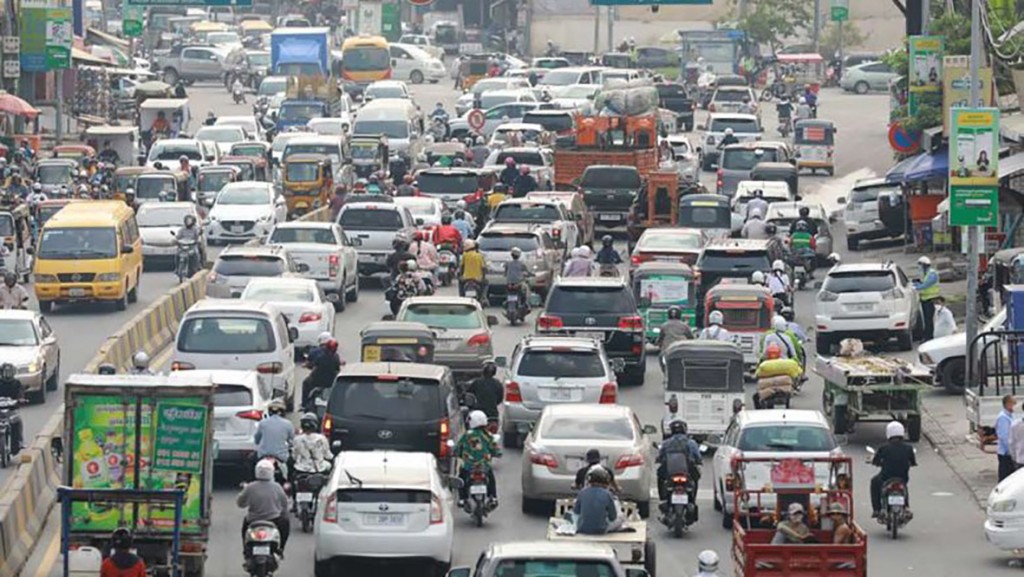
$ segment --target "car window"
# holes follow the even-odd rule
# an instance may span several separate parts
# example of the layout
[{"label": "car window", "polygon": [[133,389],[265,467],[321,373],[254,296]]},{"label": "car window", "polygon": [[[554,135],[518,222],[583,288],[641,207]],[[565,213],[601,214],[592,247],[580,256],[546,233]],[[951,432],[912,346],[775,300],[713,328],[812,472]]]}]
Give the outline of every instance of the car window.
[{"label": "car window", "polygon": [[241,297],[244,300],[250,300],[274,302],[297,302],[312,303],[316,301],[317,294],[314,290],[307,286],[292,286],[272,285],[264,283],[258,284],[250,282]]},{"label": "car window", "polygon": [[417,303],[406,307],[400,320],[412,322],[419,322],[432,327],[439,327],[449,329],[475,329],[482,328],[480,318],[475,307],[469,305],[434,303]]},{"label": "car window", "polygon": [[517,165],[545,166],[542,155],[538,152],[532,151],[513,151],[511,152],[503,152],[498,154],[495,160],[492,164],[504,165],[508,158],[513,158]]},{"label": "car window", "polygon": [[752,170],[757,163],[764,162],[776,162],[780,160],[775,149],[765,149],[727,148],[723,155],[722,168],[726,170],[740,170],[745,171]]},{"label": "car window", "polygon": [[516,247],[526,253],[537,250],[539,243],[536,235],[530,234],[484,234],[478,240],[478,246],[481,251],[487,252],[491,251],[500,252],[507,252]]},{"label": "car window", "polygon": [[790,423],[783,425],[749,426],[741,431],[737,448],[742,451],[756,451],[827,452],[835,448],[835,441],[830,431],[826,428],[818,426],[794,424]]},{"label": "car window", "polygon": [[540,124],[545,130],[559,132],[573,128],[574,122],[571,115],[536,114],[528,111],[523,116],[523,122],[529,124]]},{"label": "car window", "polygon": [[628,418],[587,417],[573,416],[567,417],[545,419],[540,432],[540,438],[549,440],[558,439],[578,439],[590,441],[608,440],[619,441],[630,441],[634,439],[635,432]]},{"label": "car window", "polygon": [[24,319],[5,319],[0,321],[0,346],[35,346],[38,342],[35,328],[30,320]]},{"label": "car window", "polygon": [[678,226],[682,227],[703,228],[716,228],[729,229],[731,226],[731,212],[728,206],[722,205],[707,206],[703,205],[698,206],[696,202],[692,204],[684,204],[682,208],[679,212],[679,217]]},{"label": "car window", "polygon": [[346,229],[355,230],[398,230],[402,228],[402,218],[398,211],[363,208],[351,208],[342,212],[339,223]]},{"label": "car window", "polygon": [[424,490],[373,489],[358,489],[342,489],[337,492],[338,503],[367,503],[418,504],[425,505],[430,503],[432,496],[430,491]]},{"label": "car window", "polygon": [[218,407],[245,407],[252,406],[253,402],[252,392],[245,385],[223,384],[217,384],[214,393],[214,405]]},{"label": "car window", "polygon": [[499,222],[550,222],[562,220],[562,216],[556,205],[546,204],[535,204],[516,203],[512,204],[503,204],[498,207],[493,216],[493,220]]},{"label": "car window", "polygon": [[759,130],[756,119],[734,118],[713,118],[708,132],[724,132],[727,128],[732,128],[734,132],[743,133],[757,133]]},{"label": "car window", "polygon": [[546,307],[547,311],[555,314],[562,313],[591,314],[635,314],[636,306],[631,293],[623,287],[615,286],[558,286],[553,290]]},{"label": "car window", "polygon": [[704,250],[699,260],[698,267],[705,270],[727,271],[732,270],[752,272],[756,270],[770,270],[771,266],[767,250],[732,252]]},{"label": "car window", "polygon": [[280,276],[286,272],[287,268],[283,259],[276,256],[254,255],[221,255],[215,264],[213,270],[215,274],[226,276],[248,276],[269,277]]},{"label": "car window", "polygon": [[624,169],[616,167],[608,167],[606,168],[587,168],[582,175],[580,184],[581,188],[615,188],[638,189],[641,184],[640,176],[638,171],[634,169]]},{"label": "car window", "polygon": [[899,278],[899,282],[901,286],[905,286],[909,284],[909,279],[901,268],[895,267],[896,272]]},{"label": "car window", "polygon": [[213,353],[266,353],[275,351],[275,341],[273,327],[266,318],[244,317],[194,317],[186,320],[179,330],[177,350],[184,352]]},{"label": "car window", "polygon": [[575,351],[552,349],[554,350],[527,350],[520,361],[516,373],[524,377],[583,378],[590,378],[603,377],[605,373],[604,365],[599,354],[595,351]]},{"label": "car window", "polygon": [[303,229],[299,228],[277,228],[272,233],[269,243],[302,243],[325,244],[331,245],[336,244],[335,236],[332,230],[320,228]]},{"label": "car window", "polygon": [[749,101],[749,94],[747,91],[737,90],[717,90],[713,99],[716,102],[742,102],[746,97]]},{"label": "car window", "polygon": [[369,380],[369,378],[339,378],[335,383],[330,394],[327,411],[331,416],[356,420],[418,422],[435,420],[441,417],[441,393],[438,381],[426,379]]},{"label": "car window", "polygon": [[702,245],[702,237],[698,234],[655,234],[644,234],[637,244],[637,248],[650,250],[667,249],[699,249]]},{"label": "car window", "polygon": [[826,278],[821,290],[836,294],[851,293],[882,292],[891,290],[896,287],[894,275],[889,271],[852,271],[848,272],[832,272]]}]

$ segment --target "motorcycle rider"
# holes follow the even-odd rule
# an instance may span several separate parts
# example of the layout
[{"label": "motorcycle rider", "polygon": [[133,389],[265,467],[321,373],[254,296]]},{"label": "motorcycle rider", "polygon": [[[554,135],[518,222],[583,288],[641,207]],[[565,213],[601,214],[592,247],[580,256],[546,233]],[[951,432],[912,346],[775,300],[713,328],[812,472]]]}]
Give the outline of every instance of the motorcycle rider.
[{"label": "motorcycle rider", "polygon": [[697,339],[702,340],[714,340],[726,342],[732,342],[732,338],[730,332],[721,325],[724,323],[724,316],[721,311],[715,310],[708,315],[708,326],[705,326],[698,334]]},{"label": "motorcycle rider", "polygon": [[148,354],[143,351],[137,351],[132,358],[132,362],[133,366],[129,374],[138,375],[153,375],[154,373],[149,369],[150,359]]},{"label": "motorcycle rider", "polygon": [[493,458],[497,456],[499,452],[492,435],[487,429],[488,420],[486,415],[483,411],[475,410],[468,415],[468,428],[459,439],[454,450],[455,457],[461,462],[459,476],[463,482],[459,490],[459,507],[465,507],[468,496],[470,480],[470,475],[474,468],[481,466],[486,470],[487,480],[488,506],[493,509],[497,507],[496,481],[491,464]]},{"label": "motorcycle rider", "polygon": [[747,201],[744,213],[745,219],[749,219],[755,210],[759,212],[763,218],[767,213],[770,204],[763,198],[763,190],[759,188],[753,191],[751,198]]},{"label": "motorcycle rider", "polygon": [[[658,465],[657,474],[659,497],[663,504],[667,498],[668,491],[667,482],[674,474],[685,473],[693,482],[693,486],[696,487],[700,477],[701,456],[698,444],[687,435],[688,429],[686,422],[682,420],[675,420],[670,425],[671,436],[661,444],[656,459]],[[691,498],[696,496],[691,494]]]},{"label": "motorcycle rider", "polygon": [[175,236],[175,240],[182,242],[193,242],[197,244],[194,252],[190,256],[189,271],[198,271],[200,267],[199,259],[205,260],[205,255],[200,254],[201,250],[201,237],[202,233],[197,224],[195,216],[191,214],[186,214],[183,220],[183,226],[176,231]]},{"label": "motorcycle rider", "polygon": [[805,89],[802,98],[807,105],[810,111],[810,118],[816,118],[817,116],[818,94],[813,91],[811,84],[805,84]]},{"label": "motorcycle rider", "polygon": [[487,146],[483,136],[478,135],[475,140],[471,150],[472,157],[474,165],[479,168],[483,167],[490,153],[490,148]]},{"label": "motorcycle rider", "polygon": [[476,242],[470,239],[465,241],[463,254],[459,264],[459,292],[460,296],[464,296],[466,283],[472,281],[478,283],[480,294],[483,295],[487,293],[485,271],[486,273],[486,263],[483,254],[478,250],[478,246]]},{"label": "motorcycle rider", "polygon": [[792,118],[794,107],[792,103],[789,99],[788,95],[783,95],[776,107],[778,117],[780,124],[780,130],[784,135],[789,133],[792,129]]},{"label": "motorcycle rider", "polygon": [[522,250],[518,247],[513,247],[510,252],[511,260],[506,264],[505,271],[505,277],[506,286],[511,285],[518,285],[521,305],[528,307],[529,287],[526,279],[532,275],[532,273],[521,259]]},{"label": "motorcycle rider", "polygon": [[682,310],[677,306],[671,306],[667,312],[667,321],[660,328],[658,335],[658,346],[663,351],[670,345],[675,342],[681,340],[693,340],[693,334],[690,326],[681,319]]},{"label": "motorcycle rider", "polygon": [[[588,473],[595,467],[605,468],[601,465],[602,457],[598,449],[593,448],[588,450],[585,456],[585,464],[577,470],[573,487],[578,491],[586,487]],[[614,473],[606,468],[605,469],[609,477],[609,487],[612,492],[621,492],[621,489],[614,479]]]},{"label": "motorcycle rider", "polygon": [[284,403],[279,400],[273,400],[268,407],[268,416],[259,422],[254,438],[257,445],[257,458],[261,460],[267,458],[275,459],[279,466],[287,465],[290,455],[290,447],[294,437],[294,425],[284,417],[286,410]]},{"label": "motorcycle rider", "polygon": [[397,237],[392,242],[393,251],[386,259],[385,264],[389,271],[392,280],[397,279],[400,274],[400,266],[409,260],[415,258],[409,251],[409,243],[405,238]]},{"label": "motorcycle rider", "polygon": [[246,103],[245,90],[244,92],[245,87],[241,80],[239,76],[236,76],[232,85],[232,95],[236,102],[237,103]]},{"label": "motorcycle rider", "polygon": [[505,159],[505,167],[501,172],[499,177],[500,181],[510,189],[512,189],[519,176],[519,171],[517,167],[515,159],[511,156],[510,156]]},{"label": "motorcycle rider", "polygon": [[[916,466],[916,455],[912,446],[904,442],[905,432],[904,426],[898,421],[894,420],[887,424],[886,429],[887,444],[881,446],[871,460],[871,464],[880,468],[880,472],[871,478],[870,487],[870,495],[874,519],[882,516],[882,488],[885,482],[891,479],[901,479],[909,488],[909,471],[911,466]],[[909,510],[909,493],[906,505]]]},{"label": "motorcycle rider", "polygon": [[434,228],[432,240],[435,246],[440,250],[444,250],[444,245],[448,245],[449,249],[457,255],[461,252],[461,248],[464,240],[458,228],[453,226],[451,214],[446,213],[442,215],[440,226]]},{"label": "motorcycle rider", "polygon": [[741,230],[741,237],[748,239],[754,239],[763,240],[770,238],[769,229],[770,225],[763,220],[763,215],[759,207],[749,211],[749,215]]},{"label": "motorcycle rider", "polygon": [[424,231],[417,231],[414,236],[414,240],[409,250],[412,255],[414,255],[420,270],[431,275],[435,273],[438,266],[439,258],[438,252],[435,246],[430,242],[428,233]]},{"label": "motorcycle rider", "polygon": [[698,573],[693,577],[718,577],[719,557],[715,551],[711,550],[703,550],[698,556]]},{"label": "motorcycle rider", "polygon": [[751,276],[750,283],[752,285],[761,286],[766,288],[766,281],[765,274],[761,271],[754,271]]},{"label": "motorcycle rider", "polygon": [[539,186],[536,179],[531,174],[531,168],[527,165],[523,165],[520,170],[520,174],[515,181],[512,188],[512,196],[515,198],[523,198],[529,193],[538,190]]},{"label": "motorcycle rider", "polygon": [[600,265],[617,265],[623,262],[620,255],[614,248],[613,243],[613,239],[611,235],[604,235],[602,238],[602,247],[598,252],[596,256],[596,262]]},{"label": "motorcycle rider", "polygon": [[430,116],[431,120],[439,120],[446,124],[449,122],[449,115],[446,111],[442,102],[437,102],[434,110],[432,111]]},{"label": "motorcycle rider", "polygon": [[790,305],[790,289],[791,285],[790,280],[785,268],[785,263],[780,259],[776,259],[772,264],[772,271],[767,277],[767,285],[774,298],[781,300],[786,305]]},{"label": "motorcycle rider", "polygon": [[808,341],[807,335],[802,326],[795,322],[793,309],[789,307],[783,307],[779,314],[787,321],[787,333],[790,333],[791,338],[795,338],[796,342],[801,346]]},{"label": "motorcycle rider", "polygon": [[587,474],[587,486],[578,492],[573,508],[576,530],[577,534],[592,535],[600,535],[605,534],[615,529],[617,525],[621,525],[619,504],[609,489],[611,478],[608,471],[602,466],[598,465],[590,468]]},{"label": "motorcycle rider", "polygon": [[[0,368],[0,398],[9,398],[20,402],[24,400],[24,388],[20,381],[16,379],[17,370],[14,364],[10,363],[4,363]],[[11,443],[11,456],[15,455],[22,449],[23,429],[22,419],[16,410],[11,415],[10,419],[11,433],[10,439]]]},{"label": "motorcycle rider", "polygon": [[798,121],[812,118],[811,117],[811,107],[809,106],[805,97],[801,96],[798,99],[795,114],[795,120]]},{"label": "motorcycle rider", "polygon": [[315,392],[331,387],[342,365],[341,359],[337,353],[338,343],[330,333],[326,333],[328,338],[324,339],[318,348],[314,350],[315,354],[309,356],[307,365],[311,370],[303,384],[302,399],[301,406],[308,410],[315,397]]},{"label": "motorcycle rider", "polygon": [[416,195],[416,187],[413,185],[414,179],[411,174],[406,174],[403,178],[403,183],[397,187],[395,197],[411,197]]},{"label": "motorcycle rider", "polygon": [[778,393],[786,393],[791,395],[795,384],[802,375],[803,371],[799,363],[795,359],[781,357],[783,348],[775,341],[766,346],[760,363],[755,371],[755,377],[758,383],[758,388],[752,399],[756,409],[762,408],[763,403]]},{"label": "motorcycle rider", "polygon": [[569,259],[564,266],[562,274],[567,277],[587,277],[591,275],[592,269],[592,262],[585,256],[584,249],[582,245],[571,250]]},{"label": "motorcycle rider", "polygon": [[332,454],[328,440],[320,431],[320,424],[318,416],[310,411],[302,415],[300,419],[300,432],[295,438],[293,445],[294,468],[297,473],[325,473],[331,469]]},{"label": "motorcycle rider", "polygon": [[217,117],[214,111],[209,111],[206,119],[204,122],[204,126],[211,126],[216,125]]},{"label": "motorcycle rider", "polygon": [[798,213],[798,218],[794,220],[790,227],[790,235],[797,233],[803,233],[811,235],[812,237],[817,235],[819,231],[818,225],[810,215],[810,208],[807,206],[800,206]]},{"label": "motorcycle rider", "polygon": [[499,416],[498,408],[503,399],[504,391],[503,383],[495,378],[497,367],[493,361],[487,361],[483,367],[481,376],[471,381],[466,389],[466,393],[472,394],[476,400],[472,408],[483,412],[489,420],[497,420]]},{"label": "motorcycle rider", "polygon": [[454,218],[452,224],[459,232],[462,239],[469,239],[473,237],[473,228],[467,219],[467,216],[464,209],[457,209],[454,214]]},{"label": "motorcycle rider", "polygon": [[724,149],[726,146],[739,143],[738,138],[734,134],[733,128],[725,128],[723,139],[719,142],[718,147],[720,149]]},{"label": "motorcycle rider", "polygon": [[0,289],[0,310],[7,310],[26,309],[29,300],[29,296],[25,288],[20,285],[17,281],[17,274],[11,270],[6,270],[3,275],[4,281]]},{"label": "motorcycle rider", "polygon": [[755,107],[751,100],[749,96],[744,96],[742,102],[739,106],[738,113],[743,114],[754,114],[756,111]]},{"label": "motorcycle rider", "polygon": [[290,531],[289,504],[289,499],[283,487],[275,481],[275,471],[274,464],[271,460],[260,459],[256,464],[254,470],[255,481],[246,483],[236,498],[237,507],[248,509],[242,525],[242,536],[244,544],[247,529],[252,522],[261,521],[273,522],[280,532],[281,540],[281,548],[280,553],[283,558]]},{"label": "motorcycle rider", "polygon": [[110,546],[113,551],[111,555],[102,561],[100,572],[100,577],[147,577],[146,564],[139,556],[132,552],[133,542],[132,533],[126,528],[122,527],[113,531],[110,538]]}]

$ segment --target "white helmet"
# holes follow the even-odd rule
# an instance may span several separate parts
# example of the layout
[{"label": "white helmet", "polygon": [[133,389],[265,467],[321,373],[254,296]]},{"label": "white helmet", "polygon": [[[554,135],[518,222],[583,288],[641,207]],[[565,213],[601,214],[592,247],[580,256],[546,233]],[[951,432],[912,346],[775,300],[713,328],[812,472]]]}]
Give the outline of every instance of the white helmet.
[{"label": "white helmet", "polygon": [[777,331],[784,331],[788,330],[788,323],[785,318],[780,315],[775,315],[772,322],[773,329]]},{"label": "white helmet", "polygon": [[806,100],[802,95],[798,100],[799,104],[806,104]]},{"label": "white helmet", "polygon": [[147,369],[150,362],[150,358],[148,354],[143,351],[137,351],[132,358],[133,366],[138,369]]},{"label": "white helmet", "polygon": [[724,321],[724,316],[721,311],[715,310],[710,313],[708,318],[709,324],[716,325],[721,325]]},{"label": "white helmet", "polygon": [[324,331],[318,335],[317,341],[320,346],[331,340],[334,336],[328,331]]},{"label": "white helmet", "polygon": [[903,424],[898,421],[890,421],[886,426],[886,438],[891,439],[895,437],[905,437],[905,430]]},{"label": "white helmet", "polygon": [[932,263],[929,257],[925,256],[922,256],[917,260],[917,264],[923,267],[924,266],[931,266]]},{"label": "white helmet", "polygon": [[274,479],[275,468],[273,462],[268,459],[259,460],[255,466],[254,476],[257,480],[266,481],[270,481]]},{"label": "white helmet", "polygon": [[836,265],[841,264],[842,258],[837,252],[833,252],[829,254],[827,261],[828,260],[832,265]]},{"label": "white helmet", "polygon": [[571,258],[575,258],[581,256],[581,247],[576,247],[572,249],[571,248],[570,255]]},{"label": "white helmet", "polygon": [[473,239],[468,239],[464,241],[464,250],[472,250],[476,248],[476,243]]},{"label": "white helmet", "polygon": [[583,258],[589,259],[593,256],[591,250],[588,245],[584,245],[580,247],[579,246],[580,256]]},{"label": "white helmet", "polygon": [[765,282],[765,274],[761,271],[755,271],[751,276],[751,283],[756,284],[763,285]]},{"label": "white helmet", "polygon": [[416,260],[414,259],[410,259],[406,261],[406,265],[409,272],[414,272],[418,270],[418,264]]},{"label": "white helmet", "polygon": [[715,551],[711,550],[703,550],[698,556],[698,571],[702,573],[714,573],[718,570],[719,562],[719,557]]},{"label": "white helmet", "polygon": [[469,428],[474,429],[482,427],[487,425],[488,421],[487,415],[483,411],[475,410],[468,415],[468,424]]},{"label": "white helmet", "polygon": [[734,132],[732,128],[726,128],[724,132],[727,135],[732,135]]},{"label": "white helmet", "polygon": [[784,262],[780,259],[776,259],[772,264],[772,270],[778,272],[785,272],[785,266]]}]

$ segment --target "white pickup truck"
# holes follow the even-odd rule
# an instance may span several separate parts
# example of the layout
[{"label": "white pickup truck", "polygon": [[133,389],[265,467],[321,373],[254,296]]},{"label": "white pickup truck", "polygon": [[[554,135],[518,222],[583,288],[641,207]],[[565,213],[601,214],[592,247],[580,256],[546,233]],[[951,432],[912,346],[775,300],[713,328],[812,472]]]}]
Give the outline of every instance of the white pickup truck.
[{"label": "white pickup truck", "polygon": [[378,195],[363,195],[371,198],[365,199],[350,199],[342,208],[338,217],[338,222],[344,229],[350,241],[358,253],[358,270],[360,275],[367,276],[389,272],[386,262],[389,255],[394,251],[393,242],[397,236],[411,242],[416,229],[415,221],[407,207],[396,205],[391,197]]},{"label": "white pickup truck", "polygon": [[325,293],[338,295],[335,305],[336,311],[343,311],[346,307],[347,302],[356,302],[359,293],[358,254],[339,224],[328,222],[293,221],[277,224],[267,239],[266,245],[283,246],[294,262],[307,265],[308,270],[300,276],[315,281]]},{"label": "white pickup truck", "polygon": [[[965,332],[958,332],[951,335],[930,340],[920,344],[918,348],[919,362],[933,371],[934,375],[934,383],[942,385],[949,394],[963,395],[966,379],[966,355],[967,345]],[[978,334],[1002,330],[1006,323],[1006,309],[1004,308],[987,322],[978,332]]]}]

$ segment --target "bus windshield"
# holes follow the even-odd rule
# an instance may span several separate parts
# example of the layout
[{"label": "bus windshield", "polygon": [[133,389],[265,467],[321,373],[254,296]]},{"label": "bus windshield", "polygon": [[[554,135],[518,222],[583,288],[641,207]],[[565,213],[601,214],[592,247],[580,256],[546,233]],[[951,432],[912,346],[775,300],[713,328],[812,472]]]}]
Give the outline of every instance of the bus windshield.
[{"label": "bus windshield", "polygon": [[352,72],[370,72],[390,69],[390,54],[387,47],[377,46],[357,46],[344,51],[342,59],[344,70]]}]

